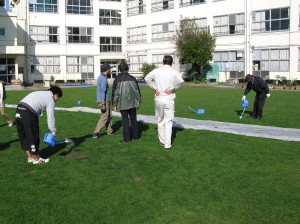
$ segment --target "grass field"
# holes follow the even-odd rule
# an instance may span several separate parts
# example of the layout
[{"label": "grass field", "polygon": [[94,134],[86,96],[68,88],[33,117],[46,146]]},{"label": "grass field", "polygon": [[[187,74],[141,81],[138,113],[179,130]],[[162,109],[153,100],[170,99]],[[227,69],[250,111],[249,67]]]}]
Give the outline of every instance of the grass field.
[{"label": "grass field", "polygon": [[[100,115],[77,112],[56,111],[56,121],[58,130],[58,139],[71,138],[77,145],[75,153],[69,154],[70,146],[61,145],[51,148],[41,143],[42,155],[52,157],[48,164],[37,165],[27,164],[25,153],[21,151],[15,126],[11,128],[7,127],[4,120],[0,119],[0,184],[1,188],[0,201],[0,223],[158,223],[300,223],[300,151],[299,142],[289,142],[204,131],[173,129],[173,139],[174,151],[166,152],[157,142],[157,132],[156,125],[140,123],[141,139],[128,144],[118,144],[122,137],[121,118],[113,117],[113,127],[116,132],[115,136],[102,135],[101,139],[92,139],[92,133]],[[292,91],[288,92],[272,91],[271,96],[266,103],[263,120],[258,121],[246,118],[247,114],[240,120],[242,89],[206,88],[183,87],[177,91],[176,108],[176,116],[198,119],[294,128],[300,128],[299,109],[299,100],[300,92]],[[97,108],[94,86],[82,88],[65,88],[63,98],[57,103],[57,107],[75,107],[78,99],[83,102],[82,106]],[[142,85],[142,104],[138,114],[154,115],[153,91]],[[7,104],[17,104],[30,90],[8,92]],[[46,116],[40,117],[41,137],[47,132]],[[187,106],[206,109],[206,114],[198,115],[189,110]],[[248,97],[251,106],[253,102],[254,93],[250,93]],[[15,109],[6,109],[10,115],[14,115]],[[250,106],[245,113],[250,112]]]}]

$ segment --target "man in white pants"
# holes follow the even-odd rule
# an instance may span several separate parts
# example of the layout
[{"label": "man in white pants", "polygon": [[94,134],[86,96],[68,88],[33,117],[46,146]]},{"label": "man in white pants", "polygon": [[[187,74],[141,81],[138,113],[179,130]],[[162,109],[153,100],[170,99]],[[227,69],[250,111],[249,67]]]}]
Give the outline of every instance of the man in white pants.
[{"label": "man in white pants", "polygon": [[157,118],[158,132],[159,142],[163,145],[166,150],[171,150],[172,148],[171,140],[174,115],[174,100],[176,96],[175,91],[178,87],[179,88],[184,81],[182,78],[180,73],[171,67],[173,62],[172,56],[166,55],[163,59],[163,66],[159,68],[155,69],[146,76],[145,79],[146,84],[155,90],[155,113]]}]

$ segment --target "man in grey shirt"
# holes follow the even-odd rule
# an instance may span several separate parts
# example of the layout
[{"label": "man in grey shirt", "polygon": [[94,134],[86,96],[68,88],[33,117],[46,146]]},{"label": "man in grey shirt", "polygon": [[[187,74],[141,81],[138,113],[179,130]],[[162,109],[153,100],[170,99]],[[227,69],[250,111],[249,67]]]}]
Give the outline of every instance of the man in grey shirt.
[{"label": "man in grey shirt", "polygon": [[29,94],[19,102],[16,112],[16,121],[17,129],[22,149],[25,150],[26,154],[28,158],[28,163],[38,164],[43,163],[47,163],[50,159],[44,159],[39,156],[39,145],[40,141],[39,136],[39,121],[38,116],[42,115],[45,110],[47,114],[47,119],[48,127],[52,135],[56,137],[56,132],[54,112],[55,104],[62,96],[62,90],[57,86],[53,86],[47,91],[39,91],[33,92]]}]

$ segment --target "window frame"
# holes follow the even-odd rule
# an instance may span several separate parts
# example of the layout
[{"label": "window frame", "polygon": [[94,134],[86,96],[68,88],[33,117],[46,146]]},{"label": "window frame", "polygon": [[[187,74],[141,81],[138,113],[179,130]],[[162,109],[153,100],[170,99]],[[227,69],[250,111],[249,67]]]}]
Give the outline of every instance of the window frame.
[{"label": "window frame", "polygon": [[61,56],[41,56],[33,55],[35,56],[31,56],[31,74],[35,75],[42,74],[57,74],[61,72],[60,57]]},{"label": "window frame", "polygon": [[[77,0],[78,4],[74,4],[74,0],[66,0],[66,6],[65,10],[66,14],[72,14],[89,15],[93,15],[93,0],[84,0],[86,1],[86,5],[81,5],[82,1],[83,0],[78,1]],[[69,4],[69,2],[73,2],[73,4]]]},{"label": "window frame", "polygon": [[[30,42],[33,43],[60,43],[59,34],[59,27],[57,26],[30,26],[29,29]],[[36,28],[37,32],[38,33],[33,33]],[[56,33],[54,33],[54,31],[56,28]],[[31,38],[34,37],[37,36],[37,38]],[[52,30],[52,33],[50,33],[51,31],[49,30]],[[53,40],[57,39],[56,40],[56,41]],[[48,34],[47,32],[48,30]],[[39,33],[40,32],[42,33]]]},{"label": "window frame", "polygon": [[[157,41],[166,41],[170,40],[170,38],[174,35],[175,31],[175,26],[174,22],[165,22],[167,23],[154,24],[153,23],[151,27],[152,33],[152,41],[156,42]],[[164,31],[164,29],[169,29],[166,31]]]},{"label": "window frame", "polygon": [[[290,29],[290,7],[283,7],[281,8],[277,8],[262,10],[252,12],[252,22],[251,29],[253,33],[264,32],[268,32],[285,31],[289,31]],[[273,15],[272,10],[275,14],[275,10],[279,10],[280,18],[272,18]],[[287,13],[288,17],[281,17],[283,13],[282,12],[283,9],[288,9]],[[288,27],[282,28],[282,21],[284,21],[288,22]],[[272,28],[276,21],[277,23],[278,21],[278,29],[272,29]],[[265,14],[268,12],[269,15]]]},{"label": "window frame", "polygon": [[75,56],[67,56],[66,61],[67,70],[67,74],[81,74],[81,78],[84,79],[94,79],[94,57],[92,56],[78,56],[73,55]]},{"label": "window frame", "polygon": [[[100,36],[100,42],[99,40],[100,46],[100,52],[122,52],[122,37],[110,36],[109,37],[105,36]],[[104,42],[104,44],[102,40],[106,41]]]},{"label": "window frame", "polygon": [[[122,21],[121,10],[107,9],[99,9],[99,24],[102,25],[115,25],[119,26],[122,25]],[[120,15],[118,16],[114,16],[111,14]],[[101,14],[104,14],[102,17]]]},{"label": "window frame", "polygon": [[46,0],[39,0],[44,2],[41,3],[36,0],[29,0],[28,5],[29,3],[29,12],[44,13],[58,13],[59,3],[58,5],[59,0],[47,0],[51,2],[49,3],[47,3]]},{"label": "window frame", "polygon": [[[66,39],[67,43],[84,44],[89,43],[87,44],[94,43],[94,31],[93,27],[66,27]],[[72,31],[72,33],[69,33],[69,31]],[[74,37],[72,38],[70,40],[70,37]]]},{"label": "window frame", "polygon": [[[127,28],[127,42],[130,43],[146,43],[147,41],[147,26],[137,26],[139,27],[135,27]],[[138,31],[142,30],[141,31],[141,32]]]},{"label": "window frame", "polygon": [[245,32],[245,17],[244,13],[234,13],[236,14],[231,14],[215,16],[213,18],[213,35],[216,36],[238,35],[243,35]]}]

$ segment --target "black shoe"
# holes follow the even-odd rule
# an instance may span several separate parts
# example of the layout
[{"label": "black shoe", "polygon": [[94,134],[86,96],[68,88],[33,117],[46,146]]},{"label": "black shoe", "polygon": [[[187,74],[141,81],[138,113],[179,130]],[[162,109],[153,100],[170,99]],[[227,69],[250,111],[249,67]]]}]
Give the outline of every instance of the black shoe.
[{"label": "black shoe", "polygon": [[256,119],[256,116],[250,115],[249,118]]},{"label": "black shoe", "polygon": [[93,136],[94,139],[100,138],[100,134],[98,133],[94,133]]},{"label": "black shoe", "polygon": [[257,120],[261,120],[262,118],[263,117],[259,116],[255,118]]}]

